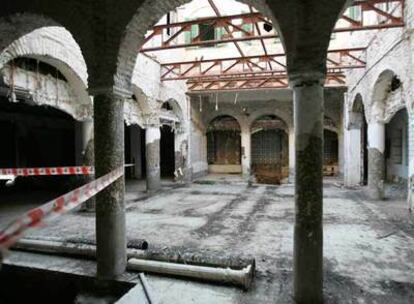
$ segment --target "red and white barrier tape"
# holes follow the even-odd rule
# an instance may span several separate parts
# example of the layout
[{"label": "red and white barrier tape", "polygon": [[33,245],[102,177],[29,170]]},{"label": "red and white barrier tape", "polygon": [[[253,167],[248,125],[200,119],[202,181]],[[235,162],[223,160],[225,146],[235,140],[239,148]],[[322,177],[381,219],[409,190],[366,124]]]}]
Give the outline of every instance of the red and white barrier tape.
[{"label": "red and white barrier tape", "polygon": [[39,224],[43,221],[52,219],[61,215],[73,209],[86,201],[114,182],[124,174],[124,168],[123,166],[87,184],[59,197],[37,208],[33,209],[14,221],[6,228],[0,232],[0,251],[8,250],[23,234],[27,230]]},{"label": "red and white barrier tape", "polygon": [[0,175],[26,176],[44,176],[67,175],[89,175],[94,174],[94,167],[88,166],[78,166],[76,167],[56,167],[34,168],[10,168],[0,169]]}]

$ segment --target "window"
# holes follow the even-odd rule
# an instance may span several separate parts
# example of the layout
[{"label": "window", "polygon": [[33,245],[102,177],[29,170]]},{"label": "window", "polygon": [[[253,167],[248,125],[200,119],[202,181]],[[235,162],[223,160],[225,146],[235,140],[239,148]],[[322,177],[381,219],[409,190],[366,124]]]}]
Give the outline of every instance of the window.
[{"label": "window", "polygon": [[197,37],[199,32],[198,25],[192,25],[190,31],[186,31],[185,34],[185,44],[189,44],[191,43],[193,39]]},{"label": "window", "polygon": [[349,13],[349,17],[355,20],[360,20],[361,18],[361,7],[359,6],[352,6],[351,8],[350,6]]},{"label": "window", "polygon": [[[244,31],[251,33],[253,33],[253,24],[249,23],[251,24],[243,24],[242,27]],[[244,37],[249,36],[246,33],[242,32],[242,36]]]},{"label": "window", "polygon": [[[196,24],[191,26],[191,30],[185,32],[185,44],[190,44],[195,38],[199,38],[199,41],[206,41],[221,40],[227,33],[224,27],[215,27],[214,25],[208,24]],[[213,45],[206,45],[209,46],[215,46]]]}]

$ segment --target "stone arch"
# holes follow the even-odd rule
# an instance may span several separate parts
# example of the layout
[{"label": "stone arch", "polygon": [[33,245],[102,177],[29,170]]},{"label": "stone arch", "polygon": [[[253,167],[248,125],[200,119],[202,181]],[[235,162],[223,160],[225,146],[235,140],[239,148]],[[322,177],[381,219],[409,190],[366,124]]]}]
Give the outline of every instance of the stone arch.
[{"label": "stone arch", "polygon": [[263,116],[270,115],[274,115],[285,123],[287,129],[289,129],[293,127],[293,123],[291,115],[288,113],[279,109],[270,109],[272,110],[264,109],[259,109],[251,114],[248,121],[249,127],[250,128],[256,120]]},{"label": "stone arch", "polygon": [[82,104],[90,104],[90,99],[87,91],[88,85],[88,77],[87,68],[80,49],[76,42],[68,31],[61,27],[46,27],[34,31],[20,38],[4,49],[0,56],[0,67],[6,63],[16,58],[23,57],[33,58],[46,63],[56,68],[64,75],[78,99]]},{"label": "stone arch", "polygon": [[351,108],[350,106],[352,112],[359,113],[363,110],[364,104],[362,96],[360,93],[357,93],[354,98],[351,104]]},{"label": "stone arch", "polygon": [[208,130],[208,127],[212,122],[221,117],[225,117],[227,116],[233,118],[236,122],[237,120],[240,130],[245,126],[243,125],[245,125],[242,120],[238,116],[231,113],[227,111],[222,111],[218,114],[214,115],[206,120],[206,127]]},{"label": "stone arch", "polygon": [[265,114],[258,116],[256,116],[254,120],[250,123],[250,129],[252,130],[254,126],[255,123],[259,120],[263,118],[270,117],[275,120],[279,120],[280,122],[280,129],[287,133],[288,133],[289,127],[287,123],[277,115],[276,115],[272,113],[270,114]]},{"label": "stone arch", "polygon": [[410,112],[405,104],[397,104],[397,105],[391,108],[392,109],[387,109],[387,111],[384,115],[384,121],[385,123],[389,123],[396,114],[400,111],[404,109],[408,110],[407,111],[408,114]]},{"label": "stone arch", "polygon": [[[76,70],[82,75],[82,79],[87,83],[87,64],[89,69],[90,60],[86,59],[94,56],[90,55],[92,49],[91,45],[93,42],[88,24],[89,20],[83,15],[77,12],[78,8],[74,8],[70,2],[61,3],[61,1],[54,1],[48,5],[51,6],[57,5],[56,16],[48,17],[48,13],[44,12],[32,13],[11,13],[0,18],[0,28],[2,28],[0,35],[0,53],[3,54],[11,45],[25,37],[27,43],[29,39],[34,37],[29,34],[39,31],[44,28],[62,28],[65,32],[64,37],[60,36],[63,32],[53,36],[55,44],[56,50],[52,49],[46,51],[56,54],[67,47],[67,44],[76,46],[79,57],[76,61],[83,61],[83,63],[76,66]],[[30,47],[42,48],[44,51],[48,48],[37,45],[32,41]],[[4,61],[0,61],[0,67],[12,58],[6,56]],[[13,56],[13,51],[8,54]],[[57,57],[63,59],[61,55]],[[67,59],[74,57],[68,56]],[[21,51],[27,51],[27,47],[26,49]]]},{"label": "stone arch", "polygon": [[[143,44],[147,31],[161,19],[164,15],[178,7],[193,1],[191,0],[173,0],[169,1],[159,0],[146,0],[143,2],[136,2],[135,9],[131,7],[134,12],[130,17],[129,21],[126,26],[119,46],[116,71],[114,79],[114,86],[123,90],[130,90],[130,86],[137,57],[137,52]],[[275,17],[270,8],[264,1],[258,0],[237,0],[237,1],[254,7],[272,20],[281,37],[282,35]],[[282,43],[285,40],[281,39]]]},{"label": "stone arch", "polygon": [[139,109],[144,115],[148,115],[152,112],[151,107],[149,104],[149,102],[148,98],[141,88],[140,88],[134,84],[132,87],[133,94],[133,98],[136,102]]},{"label": "stone arch", "polygon": [[[12,59],[13,62],[24,60],[31,60],[31,66],[36,65],[36,60],[42,66],[48,66],[57,70],[60,74],[59,81],[59,88],[63,87],[63,92],[68,93],[63,95],[64,97],[60,98],[55,101],[51,100],[51,97],[62,97],[61,93],[54,96],[42,90],[50,85],[50,79],[54,85],[56,80],[55,71],[47,76],[43,75],[40,79],[41,83],[46,82],[40,86],[39,92],[36,86],[30,85],[22,87],[25,97],[20,96],[20,98],[26,99],[31,103],[40,106],[48,106],[64,112],[68,114],[78,121],[82,121],[90,119],[92,115],[92,103],[87,92],[87,88],[77,75],[75,71],[65,63],[54,58],[35,55],[29,55],[27,56],[19,56]],[[11,67],[13,63],[9,65],[5,66],[0,72],[2,78],[0,81],[10,85],[11,79]],[[34,70],[27,70],[28,75],[33,74],[29,77],[34,77]],[[46,96],[45,100],[40,96]],[[21,80],[19,85],[22,86]],[[62,92],[60,88],[58,92]]]},{"label": "stone arch", "polygon": [[172,108],[172,112],[176,115],[182,125],[184,121],[183,111],[181,105],[175,99],[171,98],[167,100],[161,105],[161,107],[165,104],[169,104]]},{"label": "stone arch", "polygon": [[370,120],[375,121],[384,121],[385,117],[386,100],[391,90],[391,84],[393,79],[396,75],[393,70],[387,69],[380,73],[373,86],[371,99],[370,106]]}]

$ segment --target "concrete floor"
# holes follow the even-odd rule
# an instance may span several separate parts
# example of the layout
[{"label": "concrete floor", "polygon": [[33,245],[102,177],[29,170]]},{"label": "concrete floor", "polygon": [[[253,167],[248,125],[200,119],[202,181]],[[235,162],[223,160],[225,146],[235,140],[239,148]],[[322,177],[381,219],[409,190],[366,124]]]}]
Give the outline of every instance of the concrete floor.
[{"label": "concrete floor", "polygon": [[[150,276],[149,280],[160,303],[291,303],[294,206],[293,185],[272,186],[258,185],[249,186],[232,176],[227,179],[221,176],[208,178],[188,186],[166,183],[163,191],[151,197],[136,191],[142,183],[130,183],[127,188],[127,211],[128,239],[145,238],[155,247],[172,246],[255,256],[257,263],[257,274],[253,288],[246,293],[236,288]],[[324,225],[325,295],[328,303],[414,303],[414,218],[407,212],[404,200],[366,202],[361,190],[348,190],[338,187],[334,179],[325,184]],[[49,239],[94,238],[94,215],[82,213],[72,213],[55,220],[47,226],[30,232],[30,237]],[[0,194],[0,227],[5,225],[12,215],[30,207],[40,200],[30,197],[31,204],[24,204],[28,196],[14,194],[6,199]],[[27,254],[13,253],[9,258],[9,263],[24,264],[36,260],[37,266],[41,267],[41,260],[30,258]],[[58,267],[65,268],[65,263],[61,262]]]}]

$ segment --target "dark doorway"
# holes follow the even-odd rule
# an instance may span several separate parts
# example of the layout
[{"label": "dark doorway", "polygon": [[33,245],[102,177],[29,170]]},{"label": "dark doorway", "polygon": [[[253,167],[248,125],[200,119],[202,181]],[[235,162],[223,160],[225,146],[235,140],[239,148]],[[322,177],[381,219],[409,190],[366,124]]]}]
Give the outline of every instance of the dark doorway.
[{"label": "dark doorway", "polygon": [[161,171],[161,178],[173,178],[175,169],[175,134],[173,129],[170,126],[164,125],[161,128],[161,134],[160,151],[161,157],[160,161]]}]

